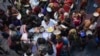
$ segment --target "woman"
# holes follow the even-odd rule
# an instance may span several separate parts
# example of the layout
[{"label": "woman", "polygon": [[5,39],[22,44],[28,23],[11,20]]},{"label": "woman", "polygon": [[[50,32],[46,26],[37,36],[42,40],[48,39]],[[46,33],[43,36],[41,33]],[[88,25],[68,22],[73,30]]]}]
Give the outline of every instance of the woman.
[{"label": "woman", "polygon": [[27,27],[26,23],[27,25],[27,21],[26,20],[22,20],[24,21],[21,23],[23,23],[20,28],[20,33],[23,34],[23,33],[27,33],[26,27]]},{"label": "woman", "polygon": [[81,17],[79,16],[81,16],[79,12],[73,12],[72,17],[73,22],[75,27],[79,26],[81,22]]}]

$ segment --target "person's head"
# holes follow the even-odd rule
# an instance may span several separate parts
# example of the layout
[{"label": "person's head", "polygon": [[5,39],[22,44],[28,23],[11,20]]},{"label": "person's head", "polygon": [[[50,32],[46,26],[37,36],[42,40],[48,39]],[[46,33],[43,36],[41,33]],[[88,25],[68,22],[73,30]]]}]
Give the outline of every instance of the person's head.
[{"label": "person's head", "polygon": [[56,39],[57,43],[59,43],[63,42],[63,40],[61,36],[60,38]]},{"label": "person's head", "polygon": [[81,38],[85,38],[86,36],[86,32],[82,30],[83,31],[79,31],[81,32],[79,33]]},{"label": "person's head", "polygon": [[93,35],[89,34],[88,33],[87,38],[90,39],[88,40],[93,39]]},{"label": "person's head", "polygon": [[80,10],[80,14],[84,15],[85,14],[87,13],[83,10]]},{"label": "person's head", "polygon": [[45,44],[46,42],[47,41],[43,38],[38,38],[37,42],[40,46],[40,44]]},{"label": "person's head", "polygon": [[12,14],[17,14],[18,12],[15,7],[12,7],[11,10]]},{"label": "person's head", "polygon": [[90,17],[91,24],[92,24],[97,21],[97,18],[92,17],[91,19]]},{"label": "person's head", "polygon": [[4,10],[0,9],[0,16],[4,14],[5,13]]},{"label": "person's head", "polygon": [[69,13],[67,12],[65,12],[64,15],[65,18],[69,18]]},{"label": "person's head", "polygon": [[93,37],[93,32],[91,30],[87,30],[86,32],[86,36],[90,39],[94,38]]},{"label": "person's head", "polygon": [[11,10],[12,8],[12,6],[10,5],[6,7],[8,8],[6,9]]},{"label": "person's head", "polygon": [[5,32],[1,34],[3,35],[2,36],[6,39],[8,39],[9,35],[9,34]]},{"label": "person's head", "polygon": [[15,30],[15,25],[11,24],[9,25],[9,29],[14,30]]},{"label": "person's head", "polygon": [[56,43],[56,36],[53,34],[51,34],[51,38],[50,41],[52,41],[55,45]]},{"label": "person's head", "polygon": [[69,31],[69,35],[76,34],[77,33],[76,29],[70,29]]},{"label": "person's head", "polygon": [[72,14],[72,18],[75,18],[73,17],[77,18],[81,16],[81,13],[80,12],[76,10],[76,12],[75,10]]},{"label": "person's head", "polygon": [[26,52],[27,55],[30,56],[32,55],[32,50],[30,49],[29,48]]},{"label": "person's head", "polygon": [[11,38],[12,42],[20,41],[20,39],[21,35],[17,35],[17,33],[16,33],[12,35]]},{"label": "person's head", "polygon": [[28,34],[28,38],[31,39],[33,38],[34,33],[30,32]]},{"label": "person's head", "polygon": [[42,12],[41,11],[41,7],[40,6],[36,6],[36,7],[32,9],[32,13],[38,15],[38,13]]},{"label": "person's head", "polygon": [[92,22],[94,22],[98,20],[99,16],[100,16],[98,12],[94,12],[93,15],[93,17],[91,19]]},{"label": "person's head", "polygon": [[50,18],[49,16],[45,16],[44,19],[45,22],[49,22]]},{"label": "person's head", "polygon": [[4,27],[4,26],[1,22],[0,24],[0,31],[3,31]]},{"label": "person's head", "polygon": [[26,18],[22,20],[22,24],[27,24],[28,22],[27,18]]}]

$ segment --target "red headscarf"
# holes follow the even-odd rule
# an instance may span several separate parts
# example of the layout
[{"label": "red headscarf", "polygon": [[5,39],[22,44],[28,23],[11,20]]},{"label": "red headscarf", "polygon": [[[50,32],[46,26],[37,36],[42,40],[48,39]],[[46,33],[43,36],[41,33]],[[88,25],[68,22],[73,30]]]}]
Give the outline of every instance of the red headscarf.
[{"label": "red headscarf", "polygon": [[38,6],[34,8],[33,11],[35,14],[38,14],[41,10],[42,9]]},{"label": "red headscarf", "polygon": [[70,10],[70,6],[67,4],[66,3],[63,7],[65,11],[65,12],[69,12]]}]

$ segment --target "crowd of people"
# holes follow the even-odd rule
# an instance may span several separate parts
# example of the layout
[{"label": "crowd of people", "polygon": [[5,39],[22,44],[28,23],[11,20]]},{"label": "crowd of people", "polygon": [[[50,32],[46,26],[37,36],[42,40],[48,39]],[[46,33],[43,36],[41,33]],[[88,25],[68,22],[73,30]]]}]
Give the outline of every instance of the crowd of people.
[{"label": "crowd of people", "polygon": [[[13,2],[10,0],[8,1],[12,4],[7,6],[7,11],[0,9],[0,55],[5,56],[71,56],[71,52],[76,49],[80,50],[78,51],[82,51],[86,48],[90,49],[88,50],[97,49],[99,46],[100,48],[100,26],[96,25],[98,24],[98,20],[100,16],[100,7],[97,7],[97,8],[94,12],[91,17],[89,16],[87,16],[86,7],[87,9],[88,1],[86,0],[81,0],[80,5],[77,6],[76,4],[76,0],[13,0]],[[97,4],[98,6],[100,5],[98,4]]]}]

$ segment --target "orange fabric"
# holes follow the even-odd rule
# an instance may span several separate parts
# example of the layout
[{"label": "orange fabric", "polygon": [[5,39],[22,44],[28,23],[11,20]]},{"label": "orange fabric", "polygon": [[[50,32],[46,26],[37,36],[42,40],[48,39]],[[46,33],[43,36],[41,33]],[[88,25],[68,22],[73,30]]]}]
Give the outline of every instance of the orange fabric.
[{"label": "orange fabric", "polygon": [[91,23],[92,22],[88,19],[89,20],[85,20],[84,23],[84,28],[87,29],[88,29]]}]

